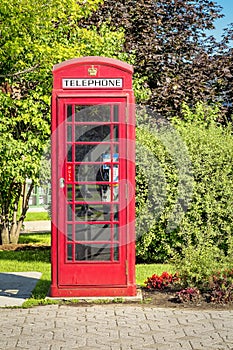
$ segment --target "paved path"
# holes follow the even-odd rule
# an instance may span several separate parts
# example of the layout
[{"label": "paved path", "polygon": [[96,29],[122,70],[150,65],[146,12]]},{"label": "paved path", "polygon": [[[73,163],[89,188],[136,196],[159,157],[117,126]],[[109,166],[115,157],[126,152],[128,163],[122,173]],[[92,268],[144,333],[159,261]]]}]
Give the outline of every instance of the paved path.
[{"label": "paved path", "polygon": [[25,221],[24,224],[24,228],[23,232],[27,233],[34,232],[50,232],[51,230],[51,221],[46,220],[42,220],[40,221]]},{"label": "paved path", "polygon": [[37,272],[12,272],[8,273],[0,273],[0,307],[15,306],[20,306],[24,303],[26,299],[30,298],[31,294],[42,274],[43,273]]},{"label": "paved path", "polygon": [[65,306],[57,305],[43,306],[30,309],[0,309],[0,349],[9,350],[17,349],[46,350],[68,350],[72,349],[87,350],[99,349],[104,350],[170,350],[218,350],[233,349],[233,311],[206,311],[167,309],[148,306],[135,305],[113,305]]}]

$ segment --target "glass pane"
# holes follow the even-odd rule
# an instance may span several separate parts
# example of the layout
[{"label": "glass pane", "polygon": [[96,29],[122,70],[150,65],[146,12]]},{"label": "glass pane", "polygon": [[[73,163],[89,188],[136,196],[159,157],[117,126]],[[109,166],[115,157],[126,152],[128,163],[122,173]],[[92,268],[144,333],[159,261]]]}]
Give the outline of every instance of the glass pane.
[{"label": "glass pane", "polygon": [[[84,144],[76,144],[75,147],[75,161],[78,162],[98,162],[103,160],[103,154],[110,154],[110,145],[108,144],[94,144],[90,145]],[[113,152],[116,153],[118,152]]]},{"label": "glass pane", "polygon": [[73,257],[73,245],[72,244],[68,244],[67,247],[67,259],[68,261],[72,261]]},{"label": "glass pane", "polygon": [[99,185],[99,189],[100,199],[102,202],[107,202],[118,201],[118,185],[109,185],[103,184],[105,185]]},{"label": "glass pane", "polygon": [[68,241],[72,241],[72,225],[68,224],[70,225],[67,225],[67,239]]},{"label": "glass pane", "polygon": [[115,245],[114,246],[114,259],[115,261],[119,261],[119,245],[117,244]]},{"label": "glass pane", "polygon": [[77,224],[75,228],[75,240],[78,241],[110,241],[111,239],[111,230],[110,225],[90,224],[84,225],[86,224]]},{"label": "glass pane", "polygon": [[119,212],[118,205],[114,205],[114,207],[113,212],[114,210],[113,215],[114,216],[113,219],[114,221],[118,221],[119,219]]},{"label": "glass pane", "polygon": [[98,181],[102,181],[100,175],[100,169],[101,165],[99,164],[90,164],[92,165],[86,164],[80,164],[75,167],[75,177],[76,181],[82,182],[87,181],[91,181],[95,182]]},{"label": "glass pane", "polygon": [[118,164],[114,164],[113,169],[113,174],[112,181],[114,182],[118,182],[119,167]]},{"label": "glass pane", "polygon": [[72,205],[67,205],[67,221],[72,221]]},{"label": "glass pane", "polygon": [[72,125],[67,125],[67,142],[72,142]]},{"label": "glass pane", "polygon": [[67,199],[68,201],[72,201],[72,185],[67,185]]},{"label": "glass pane", "polygon": [[72,144],[67,144],[67,160],[68,162],[72,162]]},{"label": "glass pane", "polygon": [[[87,203],[96,202],[105,202],[118,201],[118,185],[110,185],[106,184],[100,185],[91,184],[91,185],[86,184],[84,185],[78,185],[76,186],[75,199],[76,202],[89,202]],[[70,197],[70,201],[71,199],[73,197]]]},{"label": "glass pane", "polygon": [[114,105],[113,110],[113,120],[114,122],[118,122],[119,120],[119,106],[118,105]]},{"label": "glass pane", "polygon": [[75,260],[78,261],[82,260],[97,261],[110,261],[111,257],[111,248],[110,244],[76,244],[75,247]]},{"label": "glass pane", "polygon": [[[94,142],[109,141],[110,139],[110,125],[76,125],[75,128],[75,142]],[[117,133],[117,131],[114,132]]]},{"label": "glass pane", "polygon": [[118,136],[119,138],[118,134],[119,136],[119,131],[118,126],[114,126],[113,131],[113,136],[110,138],[114,141],[118,141]]},{"label": "glass pane", "polygon": [[106,205],[98,204],[93,204],[89,205],[85,204],[78,204],[76,205],[75,206],[75,211],[76,221],[110,221],[110,214],[111,206],[107,204]]},{"label": "glass pane", "polygon": [[94,122],[92,121],[101,122],[110,122],[110,105],[91,105],[87,106],[81,105],[76,105],[75,108],[75,121],[78,122]]},{"label": "glass pane", "polygon": [[119,226],[118,225],[114,225],[114,240],[117,241],[119,240]]},{"label": "glass pane", "polygon": [[75,197],[75,201],[79,201],[94,202],[101,201],[101,197],[98,185],[78,185],[76,186]]},{"label": "glass pane", "polygon": [[68,122],[72,122],[72,105],[67,105],[67,120]]}]

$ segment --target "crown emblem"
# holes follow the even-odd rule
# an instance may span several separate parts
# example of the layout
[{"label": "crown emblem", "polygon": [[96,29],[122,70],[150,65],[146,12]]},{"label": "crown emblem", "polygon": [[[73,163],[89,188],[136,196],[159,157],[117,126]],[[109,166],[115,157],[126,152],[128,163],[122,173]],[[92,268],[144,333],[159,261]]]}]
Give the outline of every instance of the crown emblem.
[{"label": "crown emblem", "polygon": [[97,68],[94,67],[94,65],[92,65],[91,68],[88,69],[88,74],[91,76],[96,76],[97,74]]}]

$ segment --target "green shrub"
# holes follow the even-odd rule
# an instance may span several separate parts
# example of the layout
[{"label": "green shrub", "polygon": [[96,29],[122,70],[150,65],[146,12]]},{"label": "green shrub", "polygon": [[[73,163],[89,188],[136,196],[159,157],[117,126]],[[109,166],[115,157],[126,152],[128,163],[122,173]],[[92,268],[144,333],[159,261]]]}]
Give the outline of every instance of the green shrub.
[{"label": "green shrub", "polygon": [[155,129],[154,135],[147,127],[137,127],[137,156],[136,179],[136,213],[137,219],[136,223],[137,241],[136,248],[138,261],[157,262],[164,262],[167,258],[169,254],[171,242],[173,246],[177,245],[179,239],[175,232],[172,232],[172,235],[166,233],[169,217],[172,207],[176,200],[177,192],[177,180],[178,178],[176,168],[171,156],[159,137]]},{"label": "green shrub", "polygon": [[[164,133],[165,138],[155,130],[144,127],[137,130],[139,162],[137,174],[137,189],[136,210],[138,219],[137,228],[138,237],[137,242],[137,259],[143,261],[165,262],[175,253],[179,253],[182,258],[193,253],[194,257],[193,261],[206,261],[206,268],[213,260],[217,250],[219,257],[223,254],[228,257],[229,262],[233,262],[233,210],[232,206],[233,200],[233,173],[232,169],[233,159],[233,141],[231,124],[225,127],[218,124],[219,112],[216,106],[212,108],[199,103],[193,111],[184,105],[183,114],[183,120],[178,119],[173,121],[174,128],[179,134],[188,151],[184,157],[177,150],[172,153],[171,140],[174,136],[174,147],[181,147],[175,133],[170,132]],[[192,187],[180,171],[181,165],[190,159],[192,166],[190,177],[192,181]],[[180,215],[179,220],[174,220],[174,226],[172,220],[179,213],[179,209],[183,210],[185,215]],[[205,248],[207,253],[202,250],[202,243],[207,244]],[[182,192],[179,188],[181,183],[185,184]],[[174,158],[181,157],[180,163]],[[171,139],[166,143],[165,136]],[[189,202],[188,194],[192,200]]]},{"label": "green shrub", "polygon": [[182,256],[177,255],[174,259],[176,270],[178,271],[179,277],[183,287],[196,287],[200,288],[204,285],[207,285],[211,277],[219,267],[220,264],[222,263],[223,255],[220,249],[214,245],[210,238],[205,238],[207,239],[198,241],[196,245],[191,243],[182,249]]}]

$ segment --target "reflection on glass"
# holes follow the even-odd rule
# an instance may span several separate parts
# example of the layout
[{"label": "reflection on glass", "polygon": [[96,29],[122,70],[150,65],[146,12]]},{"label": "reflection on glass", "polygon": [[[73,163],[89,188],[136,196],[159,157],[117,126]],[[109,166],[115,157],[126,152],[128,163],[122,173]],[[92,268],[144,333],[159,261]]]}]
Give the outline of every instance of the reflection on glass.
[{"label": "reflection on glass", "polygon": [[68,201],[72,201],[72,185],[67,185],[67,199]]},{"label": "reflection on glass", "polygon": [[72,122],[72,105],[67,105],[67,120],[68,122]]},{"label": "reflection on glass", "polygon": [[111,230],[110,225],[104,224],[78,224],[76,225],[75,226],[75,240],[78,241],[110,241],[111,239]]},{"label": "reflection on glass", "polygon": [[75,167],[75,177],[76,181],[82,182],[89,181],[94,181],[92,182],[101,181],[99,178],[100,164],[80,164]]},{"label": "reflection on glass", "polygon": [[115,261],[119,261],[119,246],[120,245],[116,244],[114,246],[114,259]]},{"label": "reflection on glass", "polygon": [[118,225],[114,225],[114,240],[117,241],[119,240],[119,226]]},{"label": "reflection on glass", "polygon": [[76,125],[75,130],[75,142],[97,142],[106,141],[110,140],[110,125]]},{"label": "reflection on glass", "polygon": [[75,108],[75,121],[78,122],[110,122],[110,105],[89,105],[83,106],[85,105],[76,105]]},{"label": "reflection on glass", "polygon": [[119,219],[119,211],[118,213],[119,210],[118,205],[114,205],[113,213],[114,219],[113,217],[114,221],[118,221]]},{"label": "reflection on glass", "polygon": [[75,260],[78,261],[86,260],[93,261],[110,261],[111,259],[111,248],[110,244],[76,244],[75,247]]},{"label": "reflection on glass", "polygon": [[73,151],[72,153],[72,144],[67,144],[67,160],[68,162],[72,162],[72,157],[73,159],[72,155]]},{"label": "reflection on glass", "polygon": [[70,224],[68,225],[67,226],[67,239],[68,241],[72,241],[72,225]]},{"label": "reflection on glass", "polygon": [[118,141],[118,136],[119,138],[118,134],[119,136],[118,127],[119,126],[114,126],[113,130],[113,134],[111,138],[112,138],[112,141]]},{"label": "reflection on glass", "polygon": [[72,125],[67,125],[67,142],[72,142]]},{"label": "reflection on glass", "polygon": [[68,244],[67,247],[67,259],[68,261],[72,261],[73,257],[73,245],[72,244]]},{"label": "reflection on glass", "polygon": [[118,105],[114,105],[113,110],[113,120],[114,122],[118,122],[119,120],[119,106]]},{"label": "reflection on glass", "polygon": [[[102,185],[100,184],[92,184],[76,185],[75,190],[75,201],[78,202],[109,202],[114,201],[114,202],[118,201],[118,185],[114,184],[113,186],[106,183]],[[68,192],[68,200],[72,200],[72,192],[70,192],[70,195]]]},{"label": "reflection on glass", "polygon": [[108,144],[90,144],[92,145],[86,144],[76,144],[75,147],[75,161],[78,162],[99,162],[103,161],[103,154],[110,154],[110,145]]},{"label": "reflection on glass", "polygon": [[67,205],[67,221],[72,221],[72,205]]},{"label": "reflection on glass", "polygon": [[94,204],[89,205],[87,204],[76,204],[75,207],[75,213],[76,221],[110,221],[110,213],[111,207],[110,205]]},{"label": "reflection on glass", "polygon": [[101,198],[98,186],[94,184],[93,185],[89,185],[85,184],[86,185],[78,185],[76,186],[75,197],[75,201],[83,201],[94,202],[101,201]]}]

